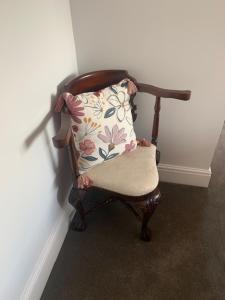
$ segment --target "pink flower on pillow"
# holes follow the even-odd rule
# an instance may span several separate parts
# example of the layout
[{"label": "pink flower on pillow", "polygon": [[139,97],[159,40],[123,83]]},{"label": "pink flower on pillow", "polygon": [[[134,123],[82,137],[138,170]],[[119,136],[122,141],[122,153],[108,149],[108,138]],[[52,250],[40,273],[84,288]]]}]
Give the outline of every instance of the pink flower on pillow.
[{"label": "pink flower on pillow", "polygon": [[109,126],[105,126],[105,135],[101,134],[98,134],[98,138],[102,140],[104,143],[108,143],[113,145],[117,145],[123,143],[127,142],[126,141],[127,134],[123,132],[126,130],[123,128],[119,129],[117,124],[115,125],[114,125],[111,132],[110,131],[108,127]]},{"label": "pink flower on pillow", "polygon": [[96,147],[95,146],[94,142],[88,139],[84,140],[84,141],[79,143],[80,150],[82,150],[83,151],[85,155],[89,155],[93,153]]},{"label": "pink flower on pillow", "polygon": [[81,123],[82,122],[80,118],[82,116],[84,116],[84,112],[81,112],[85,109],[81,106],[79,105],[83,102],[81,100],[77,100],[77,98],[71,94],[69,93],[63,93],[63,97],[65,100],[67,106],[71,114],[72,119],[77,123]]},{"label": "pink flower on pillow", "polygon": [[127,144],[125,145],[125,149],[124,153],[130,152],[130,151],[134,150],[136,145],[135,144],[133,140],[129,143],[131,144]]}]

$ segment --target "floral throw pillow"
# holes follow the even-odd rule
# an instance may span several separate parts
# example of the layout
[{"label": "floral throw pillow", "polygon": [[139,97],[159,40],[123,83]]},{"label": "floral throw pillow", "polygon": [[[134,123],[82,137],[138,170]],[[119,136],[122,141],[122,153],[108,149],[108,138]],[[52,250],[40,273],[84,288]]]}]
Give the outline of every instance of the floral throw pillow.
[{"label": "floral throw pillow", "polygon": [[128,83],[128,79],[124,79],[119,83],[98,91],[85,93],[74,96],[69,93],[64,93],[63,97],[70,112],[72,120],[72,132],[74,137],[75,145],[79,155],[78,162],[79,173],[82,174],[94,166],[108,160],[116,158],[117,156],[135,149],[137,145],[135,131],[134,133],[130,102],[129,104],[130,97],[127,91]]}]

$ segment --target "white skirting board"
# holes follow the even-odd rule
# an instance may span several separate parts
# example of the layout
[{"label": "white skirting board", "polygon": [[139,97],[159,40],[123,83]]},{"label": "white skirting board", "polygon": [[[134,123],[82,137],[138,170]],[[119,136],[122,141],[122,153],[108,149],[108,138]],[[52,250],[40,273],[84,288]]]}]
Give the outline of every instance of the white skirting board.
[{"label": "white skirting board", "polygon": [[48,279],[51,272],[60,250],[67,233],[69,224],[70,216],[72,212],[71,207],[68,205],[62,212],[52,230],[47,241],[46,242],[33,270],[30,276],[20,297],[20,300],[39,300],[44,289]]},{"label": "white skirting board", "polygon": [[211,176],[211,169],[201,169],[182,166],[166,164],[159,164],[158,166],[160,181],[180,184],[197,186],[204,187],[208,187]]}]

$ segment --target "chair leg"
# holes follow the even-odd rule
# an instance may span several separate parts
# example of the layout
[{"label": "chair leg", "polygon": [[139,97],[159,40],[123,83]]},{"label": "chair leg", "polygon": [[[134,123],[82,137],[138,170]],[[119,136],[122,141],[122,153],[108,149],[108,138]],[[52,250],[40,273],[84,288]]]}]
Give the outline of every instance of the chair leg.
[{"label": "chair leg", "polygon": [[142,223],[141,227],[141,231],[140,238],[144,241],[150,241],[152,237],[151,231],[148,227],[148,223],[150,219],[150,218],[153,213],[152,209],[146,205],[146,208],[142,209],[143,215]]},{"label": "chair leg", "polygon": [[140,238],[144,241],[150,241],[152,237],[152,235],[150,230],[148,227],[148,223],[157,206],[159,202],[160,194],[160,193],[157,189],[157,192],[152,195],[149,195],[145,202],[143,203],[142,201],[142,205],[140,207],[141,210],[143,215],[141,230]]},{"label": "chair leg", "polygon": [[85,212],[83,206],[82,201],[85,195],[85,191],[80,191],[80,190],[73,187],[71,190],[69,197],[69,202],[76,210],[75,214],[72,220],[69,228],[75,231],[84,231],[86,228],[85,216]]}]

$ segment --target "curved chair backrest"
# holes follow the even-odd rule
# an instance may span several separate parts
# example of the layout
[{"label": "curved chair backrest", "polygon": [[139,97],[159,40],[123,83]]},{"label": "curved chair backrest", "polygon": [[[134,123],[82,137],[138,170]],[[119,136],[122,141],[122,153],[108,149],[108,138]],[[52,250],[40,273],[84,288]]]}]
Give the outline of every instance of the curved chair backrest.
[{"label": "curved chair backrest", "polygon": [[[71,80],[63,86],[62,92],[68,92],[74,95],[75,95],[87,92],[96,91],[117,83],[121,81],[122,79],[127,78],[131,79],[134,82],[136,82],[136,79],[129,75],[127,71],[125,70],[103,70],[99,71],[95,71],[87,73],[73,79],[69,79]],[[136,111],[136,105],[134,105],[133,100],[135,96],[134,94],[132,97],[131,95],[130,101],[132,112],[133,120],[135,121],[137,116]]]}]

